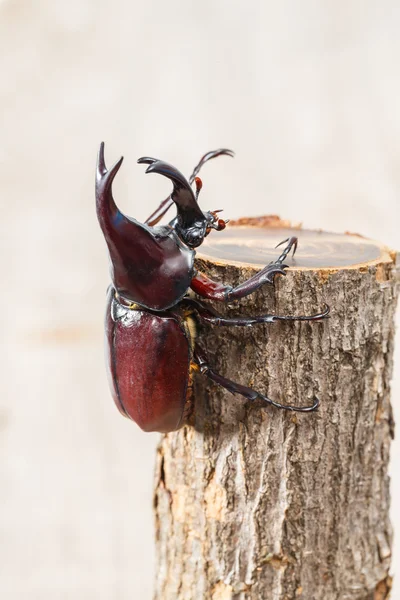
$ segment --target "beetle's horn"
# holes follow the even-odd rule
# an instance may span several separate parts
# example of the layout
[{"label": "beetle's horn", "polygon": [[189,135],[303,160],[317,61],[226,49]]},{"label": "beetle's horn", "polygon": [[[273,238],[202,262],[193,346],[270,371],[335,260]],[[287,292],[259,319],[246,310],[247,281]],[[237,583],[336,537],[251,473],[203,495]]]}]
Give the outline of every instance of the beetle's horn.
[{"label": "beetle's horn", "polygon": [[104,153],[104,142],[102,142],[99,149],[96,172],[96,200],[97,212],[100,223],[103,227],[111,214],[119,213],[112,194],[112,183],[121,166],[123,160],[123,156],[108,170],[105,164]]},{"label": "beetle's horn", "polygon": [[102,143],[99,151],[96,172],[96,207],[98,219],[107,244],[111,263],[111,275],[114,287],[121,296],[132,301],[140,301],[146,306],[150,300],[145,291],[146,287],[143,283],[146,274],[143,274],[143,264],[151,265],[149,278],[153,277],[163,260],[163,253],[158,241],[147,228],[133,218],[129,218],[120,211],[113,198],[112,189],[113,181],[122,163],[122,159],[116,162],[111,168],[107,169],[104,157],[104,144]]},{"label": "beetle's horn", "polygon": [[194,222],[205,221],[205,217],[198,204],[192,189],[189,183],[180,171],[171,165],[163,161],[148,157],[142,157],[137,162],[141,164],[149,164],[148,168],[146,169],[146,173],[157,173],[163,175],[172,181],[173,187],[173,191],[170,198],[176,203],[179,218],[183,227],[190,227]]}]

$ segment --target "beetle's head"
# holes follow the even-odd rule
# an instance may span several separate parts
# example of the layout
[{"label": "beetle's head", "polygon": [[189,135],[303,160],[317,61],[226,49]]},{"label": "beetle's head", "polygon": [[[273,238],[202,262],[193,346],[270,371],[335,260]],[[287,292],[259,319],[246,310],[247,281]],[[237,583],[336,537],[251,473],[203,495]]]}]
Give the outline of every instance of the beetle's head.
[{"label": "beetle's head", "polygon": [[197,176],[194,180],[196,187],[196,193],[194,193],[189,183],[186,179],[175,167],[157,159],[146,157],[138,159],[139,163],[149,164],[146,173],[158,173],[165,176],[171,180],[173,184],[173,190],[171,196],[177,207],[177,216],[170,223],[180,238],[188,247],[193,248],[200,246],[203,242],[205,237],[210,233],[212,229],[219,231],[225,228],[227,221],[218,218],[218,214],[221,210],[204,212],[200,208],[197,201],[202,185],[201,179]]},{"label": "beetle's head", "polygon": [[220,208],[219,210],[211,211],[204,213],[206,217],[207,221],[206,236],[213,230],[220,231],[224,230],[229,220],[224,220],[219,218],[218,213],[223,212]]}]

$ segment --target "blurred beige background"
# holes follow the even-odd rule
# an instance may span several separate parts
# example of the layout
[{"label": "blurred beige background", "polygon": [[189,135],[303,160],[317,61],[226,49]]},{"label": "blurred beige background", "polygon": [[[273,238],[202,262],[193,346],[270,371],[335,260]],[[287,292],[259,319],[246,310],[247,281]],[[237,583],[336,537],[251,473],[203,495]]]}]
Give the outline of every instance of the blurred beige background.
[{"label": "blurred beige background", "polygon": [[[120,417],[109,396],[103,367],[102,322],[108,276],[106,251],[94,213],[94,164],[99,141],[106,140],[106,159],[113,162],[122,152],[126,158],[114,189],[120,208],[143,220],[169,191],[168,181],[144,176],[135,159],[144,154],[163,157],[187,173],[203,152],[223,145],[235,149],[236,159],[218,159],[203,170],[202,204],[207,208],[224,207],[226,218],[274,212],[310,227],[357,231],[399,249],[400,139],[400,4],[393,0],[384,2],[360,1],[247,2],[234,0],[177,1],[93,0],[0,0],[0,183],[3,292],[2,297],[2,390],[0,401],[0,597],[9,600],[122,600],[151,598],[154,563],[151,504],[153,459],[158,435],[142,434],[133,424]],[[393,521],[400,532],[400,441],[392,447]],[[398,339],[392,400],[399,421],[400,343]],[[400,572],[400,543],[396,544],[393,571]],[[400,597],[399,581],[393,597]]]}]

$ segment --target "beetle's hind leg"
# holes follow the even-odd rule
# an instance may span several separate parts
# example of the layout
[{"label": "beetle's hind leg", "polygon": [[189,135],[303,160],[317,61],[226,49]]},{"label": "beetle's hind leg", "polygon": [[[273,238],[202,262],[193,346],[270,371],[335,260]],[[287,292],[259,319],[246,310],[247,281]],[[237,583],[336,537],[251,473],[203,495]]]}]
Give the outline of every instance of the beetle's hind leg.
[{"label": "beetle's hind leg", "polygon": [[289,405],[283,405],[250,388],[237,383],[218,374],[209,366],[207,357],[201,348],[196,343],[193,356],[194,361],[199,365],[200,372],[219,385],[233,394],[238,394],[252,401],[259,400],[265,403],[265,405],[271,405],[277,408],[290,411],[303,412],[311,412],[316,410],[320,403],[318,398],[314,396],[312,405],[300,407]]}]

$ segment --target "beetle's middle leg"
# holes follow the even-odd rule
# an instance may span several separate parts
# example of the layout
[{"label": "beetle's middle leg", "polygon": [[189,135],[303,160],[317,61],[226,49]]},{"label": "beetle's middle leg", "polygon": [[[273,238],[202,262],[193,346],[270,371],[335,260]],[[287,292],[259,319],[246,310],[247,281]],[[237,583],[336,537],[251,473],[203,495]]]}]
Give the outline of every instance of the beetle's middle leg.
[{"label": "beetle's middle leg", "polygon": [[193,358],[197,364],[201,373],[205,375],[213,381],[233,394],[238,394],[252,401],[261,400],[267,405],[271,405],[277,408],[290,411],[303,412],[311,412],[316,410],[320,403],[318,398],[315,395],[313,399],[313,404],[299,407],[290,405],[286,405],[279,403],[252,389],[237,383],[218,374],[210,367],[206,356],[202,349],[196,344],[194,351]]},{"label": "beetle's middle leg", "polygon": [[301,315],[297,316],[287,315],[276,315],[268,314],[252,317],[231,317],[227,318],[220,315],[210,306],[201,301],[193,299],[185,299],[184,301],[189,307],[193,308],[201,321],[218,326],[250,326],[261,323],[273,323],[277,321],[320,321],[328,317],[330,310],[328,305],[319,313],[307,316]]}]

